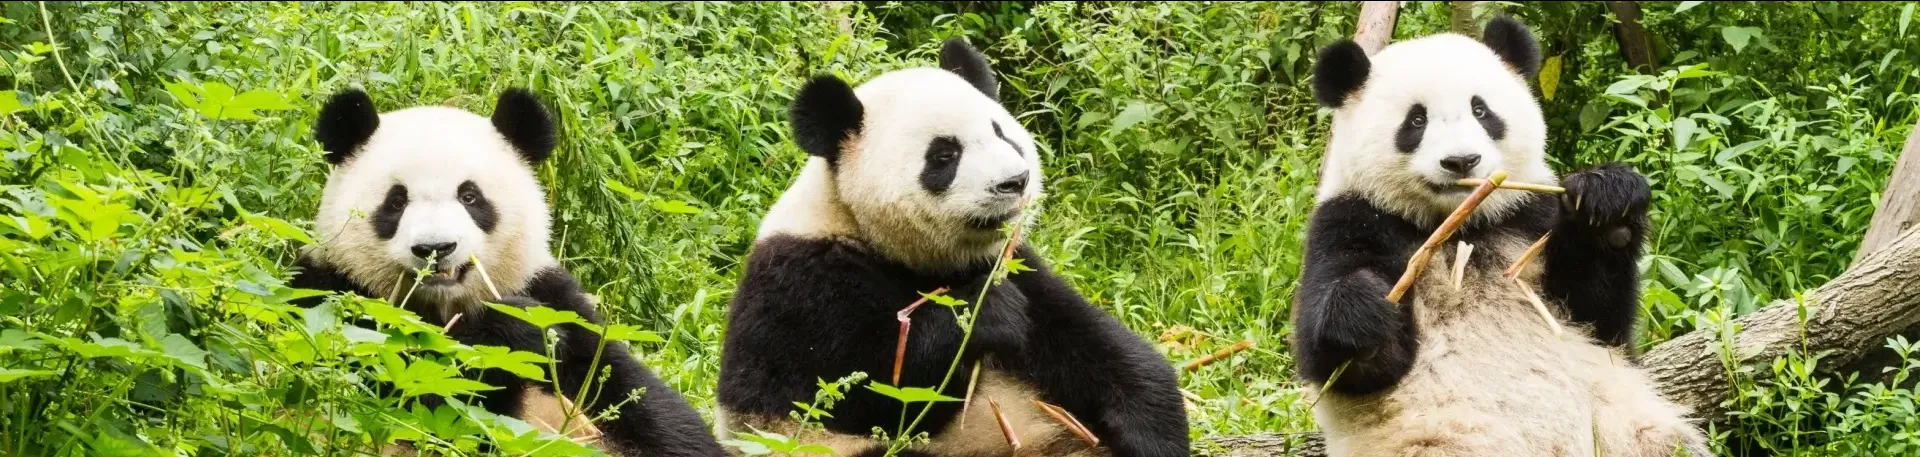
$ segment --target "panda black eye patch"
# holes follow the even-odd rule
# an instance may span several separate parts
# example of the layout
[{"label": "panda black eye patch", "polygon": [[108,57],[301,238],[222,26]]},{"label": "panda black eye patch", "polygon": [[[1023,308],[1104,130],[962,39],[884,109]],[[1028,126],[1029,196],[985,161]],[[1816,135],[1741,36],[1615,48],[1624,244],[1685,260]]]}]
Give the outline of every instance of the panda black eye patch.
[{"label": "panda black eye patch", "polygon": [[960,157],[963,149],[957,138],[949,136],[939,136],[931,140],[925,154],[925,163],[920,175],[920,182],[924,189],[933,194],[940,194],[948,190],[956,176]]},{"label": "panda black eye patch", "polygon": [[1503,140],[1506,132],[1506,127],[1503,120],[1488,107],[1483,99],[1476,95],[1470,101],[1474,116],[1493,141]]},{"label": "panda black eye patch", "polygon": [[409,202],[408,191],[404,185],[396,184],[389,188],[381,204],[370,217],[370,221],[377,236],[383,240],[391,239],[396,233],[400,220]]},{"label": "panda black eye patch", "polygon": [[496,209],[473,181],[465,181],[457,188],[457,197],[478,227],[487,233],[492,233],[498,223],[499,215]]},{"label": "panda black eye patch", "polygon": [[997,121],[991,123],[993,130],[997,137],[1010,145],[1016,152],[1024,158],[1025,152],[1018,144],[1006,137]]},{"label": "panda black eye patch", "polygon": [[1405,153],[1413,153],[1422,142],[1425,129],[1428,123],[1427,112],[1423,104],[1414,104],[1408,111],[1406,115],[1395,134],[1395,145],[1398,151]]}]

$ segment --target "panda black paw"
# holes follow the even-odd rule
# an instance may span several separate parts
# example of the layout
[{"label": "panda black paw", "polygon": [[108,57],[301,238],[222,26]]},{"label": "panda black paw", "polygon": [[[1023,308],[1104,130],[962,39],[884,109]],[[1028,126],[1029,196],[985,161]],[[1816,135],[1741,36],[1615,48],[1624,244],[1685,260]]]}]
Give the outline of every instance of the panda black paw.
[{"label": "panda black paw", "polygon": [[1614,248],[1626,248],[1643,228],[1651,197],[1650,187],[1645,177],[1624,164],[1606,164],[1570,175],[1562,181],[1567,193],[1560,198],[1564,216],[1563,224],[1572,224],[1579,228],[1594,232]]},{"label": "panda black paw", "polygon": [[1316,305],[1319,317],[1311,329],[1304,329],[1306,338],[1300,342],[1302,369],[1309,378],[1319,382],[1334,382],[1334,390],[1354,394],[1375,392],[1394,385],[1411,367],[1417,347],[1411,306],[1397,305],[1384,299],[1391,287],[1376,275],[1361,273],[1329,283],[1324,300]]}]

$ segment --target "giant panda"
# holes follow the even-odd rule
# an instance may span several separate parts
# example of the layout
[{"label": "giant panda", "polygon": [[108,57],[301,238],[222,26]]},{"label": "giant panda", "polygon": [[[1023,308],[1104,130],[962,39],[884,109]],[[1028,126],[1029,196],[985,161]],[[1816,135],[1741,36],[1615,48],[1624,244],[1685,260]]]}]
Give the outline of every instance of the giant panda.
[{"label": "giant panda", "polygon": [[[325,185],[315,223],[317,242],[299,255],[289,287],[353,293],[370,298],[384,298],[419,314],[424,322],[446,327],[449,337],[468,345],[492,345],[547,355],[540,328],[489,309],[484,302],[568,310],[597,325],[606,325],[577,281],[549,252],[550,214],[534,169],[556,148],[557,128],[546,108],[528,91],[512,87],[499,94],[491,118],[446,106],[420,106],[381,113],[366,93],[351,88],[334,94],[321,109],[313,134],[333,168]],[[723,454],[694,409],[677,393],[634,359],[623,342],[613,340],[599,356],[603,365],[592,365],[600,336],[576,325],[554,326],[558,335],[553,354],[561,387],[572,397],[584,381],[608,372],[592,402],[574,401],[595,417],[618,404],[618,417],[592,425],[605,449],[619,455],[712,456]],[[502,370],[483,370],[477,379],[503,389],[482,393],[478,403],[487,410],[551,429],[564,422],[550,383],[529,381]],[[625,401],[632,390],[644,388],[637,401]],[[322,297],[311,297],[298,304],[316,306]]]},{"label": "giant panda", "polygon": [[[1306,240],[1304,264],[1293,313],[1292,348],[1300,373],[1318,396],[1313,410],[1332,456],[1627,456],[1710,455],[1705,440],[1680,407],[1660,397],[1633,361],[1632,341],[1639,296],[1637,264],[1645,236],[1651,188],[1644,177],[1621,163],[1600,165],[1557,179],[1544,154],[1546,128],[1527,82],[1542,65],[1537,43],[1524,24],[1503,16],[1486,25],[1481,41],[1450,32],[1393,44],[1370,56],[1351,40],[1323,47],[1315,64],[1313,88],[1319,102],[1332,109],[1332,132]],[[1400,304],[1385,299],[1414,252],[1473,189],[1453,184],[1460,178],[1486,178],[1496,169],[1510,172],[1509,181],[1565,186],[1565,197],[1496,189],[1443,248]],[[1513,281],[1502,272],[1551,229],[1544,251]],[[1527,298],[1530,290],[1543,297],[1567,331],[1557,336]],[[1458,285],[1453,270],[1462,242],[1472,246]]]},{"label": "giant panda", "polygon": [[[871,382],[891,385],[900,327],[895,314],[937,288],[950,287],[949,297],[974,302],[1009,238],[1002,226],[1024,216],[1020,201],[1041,195],[1041,161],[1032,136],[997,102],[997,81],[984,55],[956,37],[943,43],[936,68],[909,68],[881,74],[856,88],[832,75],[817,75],[803,85],[789,109],[795,142],[810,155],[798,176],[765,215],[730,306],[717,398],[716,433],[724,439],[739,433],[776,432],[833,448],[836,455],[883,456],[887,445],[869,438],[877,428],[893,437],[928,404],[904,405],[861,384],[848,390],[821,421],[825,432],[800,433],[788,413],[813,401],[820,385],[862,371]],[[1186,414],[1169,360],[1115,319],[1088,303],[1024,244],[1012,254],[1030,268],[990,287],[962,362],[941,394],[965,399],[975,362],[982,366],[970,404],[936,402],[915,431],[928,433],[930,441],[897,455],[924,456],[1086,455],[1151,456],[1189,455]],[[960,347],[963,334],[953,309],[930,303],[914,311],[899,385],[937,388]],[[1097,448],[1069,433],[1032,404],[1032,399],[1064,407],[1100,441]],[[997,403],[1022,444],[1016,454],[1004,437],[992,410]]]}]

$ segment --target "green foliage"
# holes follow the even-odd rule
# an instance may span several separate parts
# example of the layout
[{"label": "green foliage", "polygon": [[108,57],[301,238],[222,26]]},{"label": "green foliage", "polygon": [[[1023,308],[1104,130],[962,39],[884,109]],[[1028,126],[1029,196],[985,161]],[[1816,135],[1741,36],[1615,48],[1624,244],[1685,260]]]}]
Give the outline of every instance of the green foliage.
[{"label": "green foliage", "polygon": [[[1259,347],[1182,377],[1195,437],[1316,429],[1286,353],[1291,299],[1327,121],[1305,85],[1317,48],[1352,32],[1356,3],[933,3],[656,4],[66,3],[0,3],[0,224],[0,455],[298,455],[370,453],[393,441],[469,455],[484,441],[511,455],[580,455],[579,445],[468,405],[465,394],[490,389],[451,377],[459,369],[493,367],[531,374],[545,355],[460,345],[386,300],[339,297],[308,311],[287,304],[310,293],[285,288],[286,267],[299,248],[329,235],[309,232],[327,167],[309,133],[321,99],[342,87],[365,87],[382,109],[441,103],[489,113],[492,96],[506,86],[528,86],[554,99],[566,140],[540,173],[555,209],[555,247],[615,323],[592,329],[635,344],[635,353],[701,409],[711,406],[726,306],[760,217],[805,161],[785,130],[785,105],[808,74],[831,71],[856,82],[891,69],[931,64],[941,38],[964,35],[991,56],[1010,110],[1035,133],[1047,164],[1048,197],[1030,235],[1033,248],[1091,300],[1178,360],[1189,360],[1244,338]],[[1917,41],[1910,39],[1911,4],[1678,2],[1642,4],[1660,67],[1646,75],[1626,68],[1599,3],[1499,4],[1537,29],[1553,75],[1540,79],[1556,170],[1616,160],[1636,165],[1655,185],[1654,231],[1646,264],[1644,346],[1696,329],[1727,330],[1729,319],[1825,282],[1848,266],[1916,112]],[[1744,381],[1720,432],[1729,444],[1783,454],[1907,454],[1920,444],[1910,387],[1912,345],[1894,340],[1905,369],[1838,380],[1815,376],[1816,353],[1728,366],[1736,376],[1772,369],[1772,382]],[[1404,38],[1448,29],[1445,3],[1407,3],[1395,35]],[[817,422],[848,389],[889,387],[859,376],[828,383],[795,417]],[[736,444],[756,453],[813,450],[783,435],[761,432]],[[563,312],[495,308],[542,326],[579,321]],[[405,407],[405,396],[451,393],[451,404],[435,410]],[[404,381],[396,397],[377,397],[363,386],[368,379]],[[931,300],[963,311],[967,300],[935,295]],[[376,331],[345,324],[360,317],[377,323]]]}]

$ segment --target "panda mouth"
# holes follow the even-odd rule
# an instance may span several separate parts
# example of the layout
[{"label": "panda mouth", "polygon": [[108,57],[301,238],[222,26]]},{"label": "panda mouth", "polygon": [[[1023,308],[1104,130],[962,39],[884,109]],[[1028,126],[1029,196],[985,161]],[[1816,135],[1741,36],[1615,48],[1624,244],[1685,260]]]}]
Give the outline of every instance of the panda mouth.
[{"label": "panda mouth", "polygon": [[473,263],[468,263],[452,269],[437,269],[425,276],[420,280],[423,285],[434,286],[441,286],[457,284],[464,281],[473,268]]},{"label": "panda mouth", "polygon": [[1005,224],[1019,216],[1019,211],[1016,209],[998,215],[984,216],[976,215],[968,217],[965,222],[968,228],[976,230],[997,230]]}]

